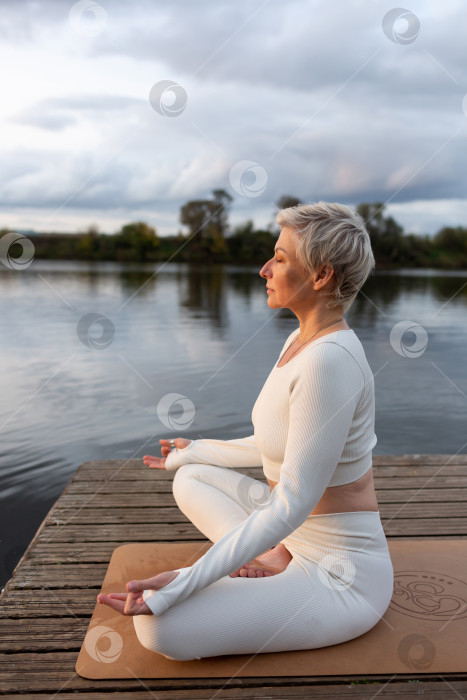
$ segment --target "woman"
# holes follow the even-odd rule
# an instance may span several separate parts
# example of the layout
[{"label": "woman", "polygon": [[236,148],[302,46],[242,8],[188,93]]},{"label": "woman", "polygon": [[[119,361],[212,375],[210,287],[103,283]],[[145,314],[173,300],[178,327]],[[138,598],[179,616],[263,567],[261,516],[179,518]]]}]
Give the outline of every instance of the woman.
[{"label": "woman", "polygon": [[[390,603],[393,587],[393,568],[380,518],[372,475],[372,450],[377,440],[374,430],[374,381],[361,342],[343,318],[375,264],[368,233],[361,216],[341,204],[323,202],[284,209],[276,217],[281,229],[273,256],[258,273],[266,280],[269,308],[289,308],[297,317],[301,325],[289,335],[252,409],[253,435],[241,440],[174,440],[177,449],[169,451],[168,440],[161,440],[163,458],[145,456],[143,461],[151,467],[176,470],[172,489],[178,506],[204,535],[215,544],[190,567],[164,572],[144,581],[130,581],[124,594],[98,595],[99,601],[132,616],[140,644],[173,660],[191,660],[210,656],[310,649],[344,642],[364,634],[380,620]],[[262,465],[269,486],[231,468]]]}]

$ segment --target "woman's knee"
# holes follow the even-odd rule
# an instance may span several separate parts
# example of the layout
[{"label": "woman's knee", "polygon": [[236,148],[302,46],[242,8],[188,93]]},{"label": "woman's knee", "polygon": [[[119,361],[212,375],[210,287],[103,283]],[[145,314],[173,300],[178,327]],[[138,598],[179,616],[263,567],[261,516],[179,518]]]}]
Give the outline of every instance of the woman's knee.
[{"label": "woman's knee", "polygon": [[148,650],[158,653],[170,660],[182,661],[202,658],[190,654],[190,650],[181,648],[177,641],[177,637],[183,638],[183,631],[179,629],[179,634],[169,625],[165,624],[162,618],[151,615],[141,615],[132,617],[137,638],[141,645]]},{"label": "woman's knee", "polygon": [[205,465],[194,463],[189,463],[179,467],[175,472],[172,484],[172,491],[176,501],[178,502],[185,494],[188,494],[192,486],[192,480],[198,476]]}]

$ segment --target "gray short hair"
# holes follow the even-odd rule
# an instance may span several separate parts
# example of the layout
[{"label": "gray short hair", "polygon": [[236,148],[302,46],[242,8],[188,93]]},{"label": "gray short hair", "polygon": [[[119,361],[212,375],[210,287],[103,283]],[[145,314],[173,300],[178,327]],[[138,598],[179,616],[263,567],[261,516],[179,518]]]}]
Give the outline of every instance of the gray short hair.
[{"label": "gray short hair", "polygon": [[333,267],[335,279],[334,289],[330,292],[322,292],[331,296],[325,307],[330,309],[342,304],[344,313],[349,309],[367,278],[375,266],[370,238],[363,219],[357,212],[345,205],[320,201],[314,204],[290,207],[280,210],[275,219],[280,227],[291,227],[297,235],[296,244],[297,257],[304,269],[311,274],[323,264],[328,263]]}]

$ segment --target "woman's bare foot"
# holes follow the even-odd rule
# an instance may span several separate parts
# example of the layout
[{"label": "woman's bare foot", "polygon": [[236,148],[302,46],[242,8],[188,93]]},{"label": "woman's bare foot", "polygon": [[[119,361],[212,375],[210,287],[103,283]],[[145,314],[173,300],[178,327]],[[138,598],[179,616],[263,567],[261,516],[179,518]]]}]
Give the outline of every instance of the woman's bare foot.
[{"label": "woman's bare foot", "polygon": [[258,557],[253,559],[249,562],[230,574],[230,577],[263,577],[275,575],[280,573],[286,569],[292,558],[291,552],[281,543]]}]

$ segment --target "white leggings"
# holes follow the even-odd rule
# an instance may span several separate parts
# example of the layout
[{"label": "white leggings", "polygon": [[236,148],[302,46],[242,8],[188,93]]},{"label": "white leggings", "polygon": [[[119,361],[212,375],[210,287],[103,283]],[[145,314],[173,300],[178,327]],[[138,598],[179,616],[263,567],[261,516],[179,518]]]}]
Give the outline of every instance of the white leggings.
[{"label": "white leggings", "polygon": [[[286,569],[279,574],[258,578],[232,577],[226,575],[205,588],[197,591],[159,616],[141,615],[133,617],[137,638],[143,646],[172,660],[190,660],[219,655],[262,653],[317,648],[344,642],[364,634],[381,619],[389,605],[393,590],[393,569],[379,511],[358,511],[346,513],[314,515],[282,541],[293,557]],[[251,495],[254,488],[259,500],[270,493],[269,485],[252,478],[250,488],[243,488],[250,477],[230,468],[192,463],[181,466],[174,474],[173,494],[179,508],[210,541],[215,542],[252,513]]]}]

